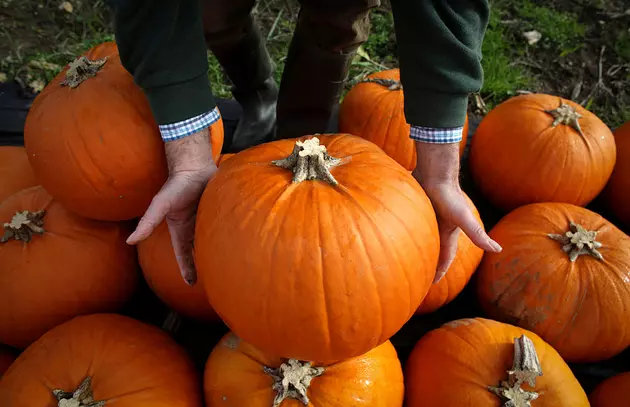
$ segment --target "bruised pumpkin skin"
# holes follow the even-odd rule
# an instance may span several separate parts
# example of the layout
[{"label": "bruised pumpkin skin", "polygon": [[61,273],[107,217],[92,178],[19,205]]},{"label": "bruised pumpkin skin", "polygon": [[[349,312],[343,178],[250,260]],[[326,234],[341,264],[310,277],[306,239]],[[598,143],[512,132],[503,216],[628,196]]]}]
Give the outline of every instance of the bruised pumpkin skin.
[{"label": "bruised pumpkin skin", "polygon": [[615,130],[614,134],[617,150],[617,158],[614,170],[605,191],[605,197],[612,211],[622,224],[630,230],[630,122],[628,122]]},{"label": "bruised pumpkin skin", "polygon": [[[502,210],[509,211],[523,205],[541,202],[561,202],[584,206],[593,200],[603,189],[612,173],[616,158],[615,140],[610,130],[596,115],[570,100],[543,94],[532,94],[513,97],[494,108],[481,122],[472,140],[470,155],[470,168],[474,181],[488,200]],[[554,115],[545,111],[557,111],[558,107],[567,117],[576,112],[581,116],[577,121],[583,135],[571,125],[559,123],[554,126]]]},{"label": "bruised pumpkin skin", "polygon": [[[537,377],[533,388],[526,383],[520,386],[523,390],[537,392],[539,396],[531,405],[537,407],[589,407],[587,396],[568,366],[553,348],[532,332],[510,325],[481,318],[452,321],[430,332],[421,338],[414,348],[405,365],[406,406],[411,407],[445,406],[452,407],[496,407],[505,405],[500,397],[489,391],[488,386],[499,386],[501,381],[509,380],[507,372],[512,368],[514,360],[514,339],[524,335],[532,341],[542,369],[542,376]],[[526,404],[516,404],[516,407],[526,407]]]},{"label": "bruised pumpkin skin", "polygon": [[198,375],[192,362],[184,350],[163,331],[155,327],[124,316],[112,314],[95,314],[75,318],[49,331],[22,353],[0,381],[0,404],[4,407],[57,407],[58,403],[53,395],[55,389],[71,392],[76,389],[87,376],[91,377],[91,387],[94,401],[105,401],[104,406],[127,407],[202,407],[203,403]]},{"label": "bruised pumpkin skin", "polygon": [[[484,254],[483,250],[475,245],[463,231],[460,231],[457,251],[454,259],[445,276],[436,284],[432,284],[427,295],[416,312],[418,314],[425,314],[433,312],[455,299],[462,291],[469,282],[480,263]],[[483,223],[477,209],[468,196],[466,196],[467,202],[477,219],[483,227]]]},{"label": "bruised pumpkin skin", "polygon": [[274,404],[278,392],[273,389],[274,379],[265,369],[278,369],[283,363],[288,364],[287,360],[271,356],[262,352],[231,333],[226,334],[212,352],[206,364],[204,379],[205,400],[208,407],[230,406],[269,407],[279,406],[284,407],[340,407],[344,406],[361,407],[402,407],[404,392],[403,372],[395,349],[391,343],[387,341],[363,355],[330,365],[311,364],[313,368],[321,369],[320,373],[311,375],[312,379],[307,388],[306,395],[309,401],[306,405],[297,399],[289,397]]},{"label": "bruised pumpkin skin", "polygon": [[32,170],[24,147],[14,146],[0,146],[0,203],[15,193],[38,184],[37,180]]},{"label": "bruised pumpkin skin", "polygon": [[600,383],[591,393],[589,396],[591,407],[617,407],[630,405],[630,392],[628,391],[630,388],[630,372],[625,372],[609,378]]},{"label": "bruised pumpkin skin", "polygon": [[[399,69],[392,69],[374,73],[370,75],[363,81],[356,84],[345,96],[340,106],[339,117],[339,131],[362,137],[374,143],[380,147],[406,169],[411,171],[416,167],[417,157],[415,141],[410,138],[410,126],[406,120],[404,112],[404,98]],[[460,144],[460,157],[464,155],[468,133],[468,116],[466,116]]]},{"label": "bruised pumpkin skin", "polygon": [[190,286],[184,281],[175,257],[169,231],[166,223],[162,222],[152,233],[148,238],[140,242],[137,247],[140,265],[144,276],[149,286],[164,303],[182,315],[198,320],[214,322],[219,320],[208,300],[202,284],[199,280],[194,286]]},{"label": "bruised pumpkin skin", "polygon": [[0,345],[0,379],[6,371],[11,365],[14,361],[16,357],[13,352],[9,350],[4,346]]},{"label": "bruised pumpkin skin", "polygon": [[[612,224],[594,212],[569,204],[553,203],[530,204],[514,210],[498,222],[488,234],[504,248],[501,253],[486,253],[477,272],[478,294],[482,307],[491,318],[514,324],[535,332],[551,345],[569,362],[594,362],[610,358],[630,346],[630,327],[628,320],[630,309],[630,238]],[[566,235],[572,221],[588,231],[598,231],[595,240],[603,246],[597,250],[603,258],[602,261],[589,254],[579,255],[573,263],[563,250],[563,243],[551,238],[549,234]]]},{"label": "bruised pumpkin skin", "polygon": [[[195,243],[196,266],[203,279],[208,297],[215,310],[235,334],[265,352],[283,357],[330,362],[360,355],[390,338],[413,314],[428,291],[436,270],[439,245],[437,222],[429,199],[412,176],[374,144],[355,136],[341,134],[317,136],[330,155],[341,159],[339,164],[331,168],[329,173],[339,184],[334,185],[320,179],[292,182],[293,170],[275,166],[271,161],[284,159],[292,155],[297,139],[275,141],[242,151],[221,166],[204,191],[197,216]],[[305,137],[302,141],[312,147],[316,137]]]},{"label": "bruised pumpkin skin", "polygon": [[[31,165],[40,182],[52,196],[70,210],[85,217],[101,220],[114,221],[131,219],[142,215],[167,178],[167,168],[164,145],[148,102],[141,88],[134,83],[133,78],[122,66],[116,44],[107,41],[83,53],[91,62],[107,58],[95,75],[87,78],[74,87],[61,85],[66,79],[67,67],[36,97],[27,117],[24,130],[25,144]],[[218,159],[223,144],[223,126],[221,120],[212,126],[211,138],[214,158]]]},{"label": "bruised pumpkin skin", "polygon": [[132,230],[127,224],[95,221],[72,214],[50,196],[40,185],[19,192],[0,204],[0,225],[11,221],[17,212],[28,211],[33,213],[43,209],[43,235],[33,233],[31,240],[26,242],[10,238],[0,245],[0,342],[23,349],[51,328],[77,315],[119,310],[134,292],[138,278],[136,252],[134,247],[127,245],[125,240]]}]

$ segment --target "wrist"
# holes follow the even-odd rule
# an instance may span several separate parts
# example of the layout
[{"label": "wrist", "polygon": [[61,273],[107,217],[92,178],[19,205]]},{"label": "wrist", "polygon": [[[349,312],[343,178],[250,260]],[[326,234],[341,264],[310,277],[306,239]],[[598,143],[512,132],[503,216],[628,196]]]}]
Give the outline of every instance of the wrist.
[{"label": "wrist", "polygon": [[460,168],[459,155],[459,143],[453,143],[439,144],[416,141],[417,160],[416,167],[413,172],[413,175],[424,188],[455,184],[459,185],[459,172]]},{"label": "wrist", "polygon": [[165,142],[165,151],[170,175],[171,174],[180,172],[203,171],[216,166],[212,157],[212,149],[208,127],[195,133],[183,138],[171,141]]}]

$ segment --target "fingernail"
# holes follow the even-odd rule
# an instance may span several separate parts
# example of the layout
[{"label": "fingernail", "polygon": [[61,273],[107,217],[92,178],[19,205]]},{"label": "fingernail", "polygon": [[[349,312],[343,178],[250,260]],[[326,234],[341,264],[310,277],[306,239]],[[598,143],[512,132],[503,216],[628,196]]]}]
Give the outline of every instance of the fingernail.
[{"label": "fingernail", "polygon": [[502,251],[502,247],[496,242],[492,240],[490,242],[491,247],[493,248],[496,253],[497,251],[497,253]]},{"label": "fingernail", "polygon": [[437,284],[444,277],[446,273],[440,272],[441,273],[437,273],[432,284]]},{"label": "fingernail", "polygon": [[132,244],[133,240],[136,238],[137,234],[136,232],[133,232],[128,238],[126,241],[127,244]]}]

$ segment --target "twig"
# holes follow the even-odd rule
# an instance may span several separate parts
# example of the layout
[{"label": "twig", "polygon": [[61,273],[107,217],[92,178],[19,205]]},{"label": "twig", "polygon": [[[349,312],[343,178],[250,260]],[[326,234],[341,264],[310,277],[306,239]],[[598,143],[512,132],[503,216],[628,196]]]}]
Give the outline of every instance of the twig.
[{"label": "twig", "polygon": [[283,15],[284,9],[280,9],[280,10],[267,36],[267,41],[270,41],[277,26],[282,15]]},{"label": "twig", "polygon": [[604,84],[603,79],[603,59],[606,48],[605,44],[601,49],[598,64],[598,79],[586,98],[579,104],[585,106],[591,98],[595,96],[598,92],[603,91],[607,93],[613,97],[613,92]]},{"label": "twig", "polygon": [[488,110],[486,105],[483,99],[479,93],[474,93],[473,98],[473,102],[475,107],[476,113],[482,116],[484,116],[488,114]]}]

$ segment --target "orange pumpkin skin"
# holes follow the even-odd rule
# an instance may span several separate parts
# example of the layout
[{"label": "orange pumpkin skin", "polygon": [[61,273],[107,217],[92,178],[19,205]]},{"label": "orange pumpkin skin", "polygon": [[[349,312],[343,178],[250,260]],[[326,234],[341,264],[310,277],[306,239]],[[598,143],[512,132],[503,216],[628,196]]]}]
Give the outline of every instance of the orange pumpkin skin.
[{"label": "orange pumpkin skin", "polygon": [[626,226],[630,228],[630,122],[628,122],[615,130],[614,134],[617,150],[617,158],[614,170],[607,186],[605,193],[605,197],[614,215]]},{"label": "orange pumpkin skin", "polygon": [[[508,211],[529,203],[548,202],[561,202],[584,206],[593,200],[604,188],[613,170],[616,152],[615,141],[609,128],[595,115],[574,102],[557,97],[543,94],[533,94],[513,97],[494,108],[481,122],[472,140],[470,155],[470,170],[476,184],[487,199],[502,210]],[[562,102],[583,116],[578,121],[584,136],[568,125],[560,124],[553,126],[554,117],[544,111],[558,108]]]},{"label": "orange pumpkin skin", "polygon": [[336,186],[317,180],[292,183],[292,170],[271,165],[271,161],[290,156],[297,139],[266,143],[241,152],[223,164],[205,189],[198,210],[195,241],[197,270],[202,275],[208,297],[215,310],[235,334],[265,352],[283,357],[326,362],[338,361],[363,354],[391,337],[413,314],[428,291],[436,269],[439,245],[436,217],[428,197],[412,176],[374,144],[358,137],[341,134],[317,136],[331,156],[342,158],[342,164],[329,170],[338,182]]},{"label": "orange pumpkin skin", "polygon": [[133,294],[138,278],[136,252],[134,247],[128,245],[124,242],[132,230],[127,224],[95,221],[80,217],[66,210],[59,202],[54,200],[40,185],[19,192],[0,204],[0,223],[10,222],[17,212],[46,210],[43,220],[44,235],[34,234],[31,241],[26,243],[12,239],[0,245],[0,342],[23,349],[53,327],[78,315],[99,312],[118,311]]},{"label": "orange pumpkin skin", "polygon": [[232,153],[227,153],[225,154],[221,154],[219,158],[218,157],[217,166],[219,166],[223,164],[223,163],[231,158],[236,154]]},{"label": "orange pumpkin skin", "polygon": [[148,285],[164,303],[182,315],[195,319],[205,321],[217,321],[218,317],[209,303],[202,284],[199,280],[193,287],[185,283],[181,275],[174,253],[170,234],[166,223],[162,222],[148,238],[138,244],[138,255],[141,268]]},{"label": "orange pumpkin skin", "polygon": [[23,147],[13,146],[0,146],[0,203],[13,194],[24,189],[34,186],[38,184],[27,157],[26,151]]},{"label": "orange pumpkin skin", "polygon": [[94,314],[75,318],[54,328],[43,336],[22,353],[0,381],[0,404],[4,407],[57,407],[57,402],[51,393],[55,389],[73,391],[87,376],[91,377],[94,400],[121,407],[202,407],[202,395],[199,386],[199,378],[194,366],[185,351],[164,332],[155,327],[124,316],[112,314]]},{"label": "orange pumpkin skin", "polygon": [[[499,397],[488,390],[488,386],[498,386],[500,382],[508,379],[507,371],[512,368],[514,357],[514,339],[526,335],[533,343],[541,365],[543,375],[536,378],[533,391],[539,392],[539,398],[532,402],[533,407],[589,407],[587,396],[568,366],[553,348],[532,332],[510,325],[482,318],[475,318],[452,321],[430,332],[421,338],[407,360],[405,370],[406,406],[411,407],[438,406],[461,407],[471,407],[500,406],[504,405]],[[521,387],[527,391],[532,391],[532,387],[524,383]]]},{"label": "orange pumpkin skin", "polygon": [[589,395],[589,399],[592,407],[614,407],[630,405],[630,394],[627,389],[630,389],[630,372],[625,372],[609,378],[600,383]]},{"label": "orange pumpkin skin", "polygon": [[[306,406],[310,407],[337,407],[341,406],[366,407],[399,407],[403,406],[404,388],[403,373],[396,351],[391,342],[387,341],[365,354],[334,364],[323,366],[325,370],[322,375],[313,378],[307,392],[310,401]],[[228,405],[255,407],[272,407],[276,393],[272,388],[274,381],[271,376],[264,372],[264,367],[276,369],[286,360],[268,355],[241,340],[232,333],[228,333],[213,350],[207,362],[204,377],[205,400],[208,407],[216,407]],[[306,405],[295,399],[285,399],[280,405],[284,407],[297,407]],[[314,363],[314,367],[322,366]]]},{"label": "orange pumpkin skin", "polygon": [[[438,283],[431,286],[427,295],[416,312],[418,314],[425,314],[433,312],[452,301],[455,297],[459,295],[470,280],[480,263],[484,254],[483,250],[475,245],[463,231],[460,231],[457,253],[445,276]],[[478,221],[483,225],[481,218],[473,202],[466,196],[470,207]]]},{"label": "orange pumpkin skin", "polygon": [[[122,66],[115,43],[107,41],[82,54],[91,60],[108,59],[95,76],[86,79],[76,87],[62,86],[68,68],[64,69],[35,99],[27,117],[24,130],[25,144],[31,165],[40,182],[53,197],[73,212],[92,219],[115,221],[131,219],[142,215],[167,178],[167,166],[163,142],[144,93],[134,82],[132,77]],[[223,143],[222,122],[213,125],[212,138],[213,151],[217,159]]]},{"label": "orange pumpkin skin", "polygon": [[[535,332],[556,349],[569,362],[591,362],[607,359],[617,354],[630,345],[630,327],[627,322],[630,308],[630,238],[601,216],[586,209],[569,204],[555,203],[529,204],[517,209],[505,216],[488,234],[503,247],[502,253],[486,253],[477,272],[477,287],[480,304],[491,318],[514,324]],[[548,234],[564,235],[569,229],[570,221],[583,226],[586,230],[598,232],[596,240],[603,245],[599,250],[604,260],[599,260],[589,255],[581,255],[572,263],[567,253],[562,250],[563,244],[550,238]]]},{"label": "orange pumpkin skin", "polygon": [[16,357],[14,354],[4,347],[0,346],[0,379],[14,361]]},{"label": "orange pumpkin skin", "polygon": [[[416,166],[417,159],[416,146],[414,140],[410,139],[410,126],[406,120],[404,112],[404,97],[402,88],[398,86],[392,89],[380,84],[371,82],[361,82],[353,86],[345,96],[340,106],[339,117],[339,131],[362,137],[374,143],[380,147],[406,169],[412,171]],[[369,74],[368,79],[382,79],[395,81],[400,86],[400,73],[398,68]],[[460,157],[464,154],[468,132],[468,116],[466,116],[463,132],[463,139],[460,143]]]}]

